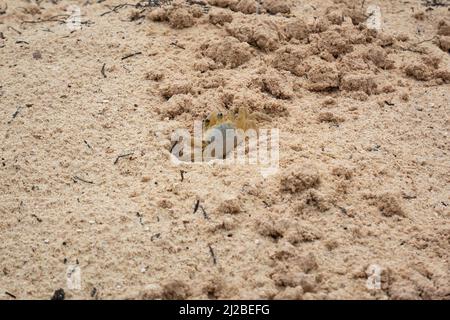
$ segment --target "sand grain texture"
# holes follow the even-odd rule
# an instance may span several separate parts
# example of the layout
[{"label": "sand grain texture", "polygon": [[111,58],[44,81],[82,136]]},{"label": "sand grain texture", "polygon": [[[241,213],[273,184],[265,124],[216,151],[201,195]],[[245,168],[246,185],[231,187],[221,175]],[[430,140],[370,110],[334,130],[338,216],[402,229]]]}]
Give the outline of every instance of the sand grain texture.
[{"label": "sand grain texture", "polygon": [[[0,299],[50,299],[59,288],[65,289],[64,299],[352,299],[450,299],[449,253],[450,249],[450,77],[449,36],[450,6],[431,6],[428,1],[378,1],[382,15],[382,31],[367,29],[361,1],[285,1],[209,0],[203,5],[178,0],[155,8],[144,5],[113,7],[122,4],[119,0],[93,1],[0,1],[0,8],[8,7],[0,16],[0,196]],[[264,179],[257,166],[241,165],[224,167],[210,164],[177,166],[170,161],[170,135],[175,128],[188,128],[214,111],[236,110],[244,106],[257,116],[259,127],[281,129],[280,171]],[[81,13],[82,28],[71,31],[65,22],[68,4],[78,3]],[[81,269],[81,290],[67,289],[66,270],[73,264]],[[382,268],[380,290],[367,289],[368,267],[374,263]]]}]

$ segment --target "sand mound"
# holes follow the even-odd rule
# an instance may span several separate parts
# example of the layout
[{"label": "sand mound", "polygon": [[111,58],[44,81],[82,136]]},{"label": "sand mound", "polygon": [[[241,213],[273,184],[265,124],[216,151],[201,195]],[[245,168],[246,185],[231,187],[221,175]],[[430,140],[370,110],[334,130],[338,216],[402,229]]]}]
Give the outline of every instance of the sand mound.
[{"label": "sand mound", "polygon": [[[131,1],[123,5],[115,1],[40,1],[35,4],[22,0],[10,1],[0,16],[1,115],[0,200],[0,299],[40,299],[61,298],[102,299],[123,298],[140,299],[448,299],[450,292],[448,267],[449,251],[449,163],[450,33],[447,6],[434,6],[428,1],[378,1],[379,8],[347,0],[322,1],[224,0]],[[175,163],[170,154],[172,133],[179,128],[192,132],[194,120],[202,121],[214,111],[225,114],[245,108],[251,113],[260,129],[279,129],[279,170],[268,176],[257,165],[238,165]],[[74,275],[80,274],[81,287],[73,288]],[[74,15],[70,5],[77,5],[81,16]],[[377,277],[377,288],[368,283]]]}]

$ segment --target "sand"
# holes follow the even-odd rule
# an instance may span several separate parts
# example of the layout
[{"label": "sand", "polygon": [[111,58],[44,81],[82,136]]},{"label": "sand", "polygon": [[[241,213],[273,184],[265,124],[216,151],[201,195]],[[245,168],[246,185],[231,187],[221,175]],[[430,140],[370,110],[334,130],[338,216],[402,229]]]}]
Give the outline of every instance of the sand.
[{"label": "sand", "polygon": [[[121,0],[43,1],[0,1],[0,161],[0,299],[366,299],[450,299],[450,116],[450,6],[448,1],[354,1],[348,0],[276,1],[270,0],[144,1],[137,5],[120,6]],[[171,133],[178,128],[192,129],[193,120],[202,120],[213,111],[226,112],[244,107],[256,116],[259,128],[280,129],[280,161],[277,173],[264,177],[256,165],[180,164],[171,161]],[[82,17],[67,23],[68,5],[76,4]]]}]

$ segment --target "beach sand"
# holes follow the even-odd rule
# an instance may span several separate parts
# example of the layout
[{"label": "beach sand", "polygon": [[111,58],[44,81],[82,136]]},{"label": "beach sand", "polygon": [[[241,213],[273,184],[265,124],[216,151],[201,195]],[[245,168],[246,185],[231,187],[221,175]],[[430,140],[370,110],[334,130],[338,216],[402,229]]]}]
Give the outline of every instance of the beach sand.
[{"label": "beach sand", "polygon": [[[51,299],[57,289],[64,289],[64,299],[450,299],[450,102],[450,3],[446,1],[355,1],[345,0],[277,1],[269,0],[147,1],[93,0],[71,1],[0,1],[0,299]],[[175,163],[170,153],[172,132],[179,128],[191,129],[195,120],[203,120],[213,111],[224,112],[247,108],[255,117],[259,128],[280,130],[279,169],[266,177],[258,164]]]}]

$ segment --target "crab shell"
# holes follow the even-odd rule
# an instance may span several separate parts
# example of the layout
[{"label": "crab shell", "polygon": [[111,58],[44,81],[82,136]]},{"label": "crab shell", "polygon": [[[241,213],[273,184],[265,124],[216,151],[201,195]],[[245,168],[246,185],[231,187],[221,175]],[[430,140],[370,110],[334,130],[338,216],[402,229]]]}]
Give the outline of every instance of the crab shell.
[{"label": "crab shell", "polygon": [[221,124],[228,123],[236,129],[241,129],[245,131],[249,129],[256,129],[256,123],[253,116],[251,116],[246,108],[240,108],[237,114],[230,112],[224,115],[221,113],[213,112],[208,116],[204,122],[204,131],[207,131],[212,128]]},{"label": "crab shell", "polygon": [[240,109],[237,115],[230,112],[224,116],[220,113],[214,112],[206,119],[204,129],[203,150],[210,148],[210,149],[214,148],[214,156],[211,158],[221,159],[225,159],[228,154],[236,148],[236,147],[241,141],[239,134],[244,133],[249,129],[254,129],[256,126],[255,121],[249,115],[246,109]]}]

